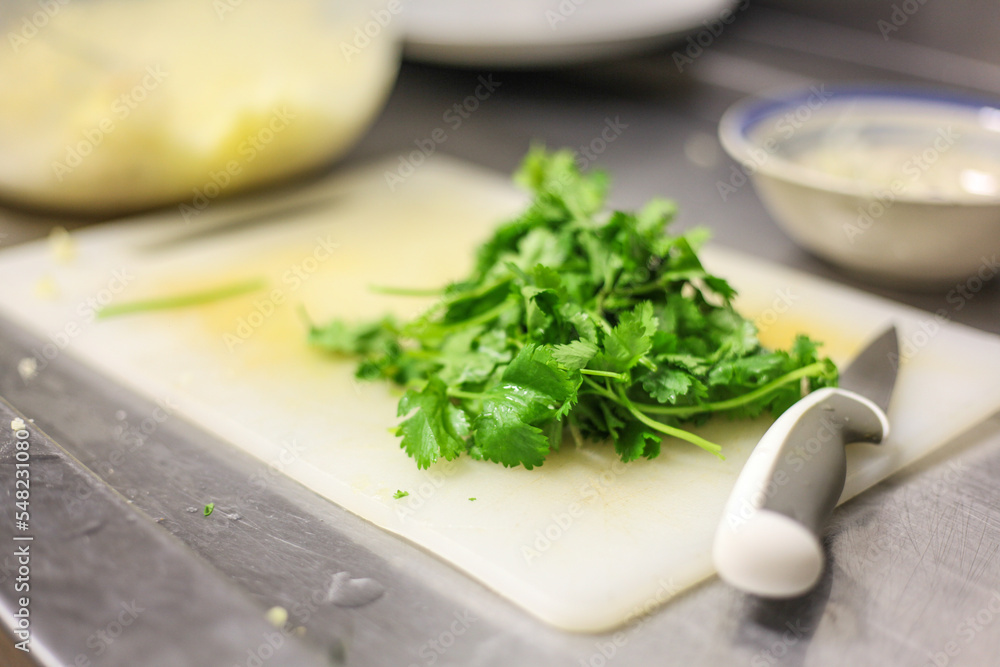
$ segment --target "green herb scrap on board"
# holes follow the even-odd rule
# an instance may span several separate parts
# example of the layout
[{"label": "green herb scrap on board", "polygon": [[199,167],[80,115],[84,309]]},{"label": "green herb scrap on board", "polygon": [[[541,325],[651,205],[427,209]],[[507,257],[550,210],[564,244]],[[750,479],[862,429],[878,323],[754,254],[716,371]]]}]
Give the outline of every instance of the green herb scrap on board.
[{"label": "green herb scrap on board", "polygon": [[571,151],[530,150],[515,178],[534,195],[524,213],[500,226],[478,250],[472,275],[443,289],[438,303],[412,322],[399,322],[391,317],[359,324],[336,321],[310,328],[309,343],[333,353],[359,358],[358,378],[388,380],[407,389],[398,404],[400,446],[424,469],[440,458],[451,460],[463,454],[511,466],[537,467],[566,441],[609,441],[623,461],[658,456],[663,437],[678,437],[721,457],[721,447],[688,430],[718,412],[734,418],[754,417],[768,411],[777,416],[801,397],[803,391],[837,384],[837,369],[831,361],[818,355],[816,343],[800,335],[788,350],[768,350],[760,344],[754,324],[730,306],[736,291],[722,278],[705,271],[696,253],[709,234],[699,228],[673,236],[666,231],[676,211],[673,202],[655,199],[636,213],[604,210],[608,179],[601,171],[580,174]]}]

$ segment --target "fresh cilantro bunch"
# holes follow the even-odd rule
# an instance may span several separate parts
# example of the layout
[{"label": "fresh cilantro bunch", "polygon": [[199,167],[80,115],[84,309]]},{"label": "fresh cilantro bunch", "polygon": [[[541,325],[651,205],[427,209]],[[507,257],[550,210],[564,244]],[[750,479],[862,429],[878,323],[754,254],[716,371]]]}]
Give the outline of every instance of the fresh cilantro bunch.
[{"label": "fresh cilantro bunch", "polygon": [[681,427],[720,412],[738,418],[780,413],[800,398],[803,390],[836,384],[837,371],[832,362],[817,355],[817,344],[801,335],[787,352],[762,348],[753,325],[729,305],[735,292],[724,279],[706,272],[695,253],[707,235],[697,230],[674,236],[665,232],[676,210],[670,201],[653,200],[637,213],[604,210],[608,180],[602,172],[580,174],[571,152],[531,149],[515,178],[534,193],[528,210],[502,226],[479,248],[475,268],[469,278],[448,286],[437,304],[416,320],[402,324],[391,318],[355,326],[339,321],[310,328],[309,340],[315,347],[359,357],[358,378],[387,379],[407,389],[399,402],[401,447],[424,469],[440,458],[453,459],[464,453],[510,466],[537,467],[567,439],[611,442],[622,461],[658,456],[664,435],[683,439],[721,457],[721,447]]}]

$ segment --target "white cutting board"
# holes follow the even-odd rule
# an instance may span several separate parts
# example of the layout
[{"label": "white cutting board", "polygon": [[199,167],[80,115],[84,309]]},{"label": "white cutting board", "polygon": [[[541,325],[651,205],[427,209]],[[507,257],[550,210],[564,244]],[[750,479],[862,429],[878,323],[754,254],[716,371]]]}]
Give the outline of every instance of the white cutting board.
[{"label": "white cutting board", "polygon": [[[353,363],[335,360],[307,348],[297,308],[303,304],[314,319],[372,317],[391,309],[406,315],[420,311],[428,300],[371,295],[367,284],[430,287],[461,276],[470,264],[470,250],[498,220],[524,204],[505,178],[437,155],[392,192],[383,175],[393,162],[371,165],[294,195],[292,200],[327,203],[268,215],[269,207],[289,201],[212,206],[187,225],[174,213],[77,232],[78,257],[66,264],[56,262],[47,242],[18,247],[0,253],[0,311],[55,343],[36,352],[42,357],[68,341],[69,352],[158,402],[179,404],[177,411],[353,512],[428,549],[550,624],[575,631],[598,631],[624,623],[714,573],[709,557],[712,534],[739,469],[768,423],[719,421],[703,429],[705,436],[724,443],[725,462],[685,443],[667,442],[659,459],[621,465],[608,446],[569,447],[532,472],[464,459],[420,472],[387,430],[396,423],[396,393],[385,385],[354,382]],[[892,321],[899,326],[905,356],[889,415],[894,429],[890,441],[880,448],[860,445],[851,448],[846,500],[1000,409],[1000,339],[927,314],[717,248],[705,252],[707,266],[729,278],[741,291],[740,309],[759,320],[766,342],[784,345],[799,330],[826,341],[828,353],[841,362]],[[198,308],[91,321],[89,299],[121,301],[179,292],[253,276],[267,276],[269,290]],[[254,223],[211,234],[216,225],[249,212],[264,213]],[[170,244],[157,241],[202,233],[206,235]],[[393,499],[395,490],[409,491],[408,498]]]}]

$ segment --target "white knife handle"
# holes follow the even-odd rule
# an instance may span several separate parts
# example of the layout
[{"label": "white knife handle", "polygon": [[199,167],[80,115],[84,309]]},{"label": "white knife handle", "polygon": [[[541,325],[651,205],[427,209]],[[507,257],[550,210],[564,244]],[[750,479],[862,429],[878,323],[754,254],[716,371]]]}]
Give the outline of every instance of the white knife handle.
[{"label": "white knife handle", "polygon": [[842,493],[846,476],[845,445],[856,442],[881,443],[888,434],[889,424],[885,413],[869,399],[853,392],[837,388],[824,388],[810,394],[795,404],[779,417],[756,446],[741,473],[728,500],[714,542],[713,559],[720,576],[729,583],[748,592],[767,597],[792,597],[805,593],[815,585],[823,571],[824,559],[820,538],[827,522]]}]

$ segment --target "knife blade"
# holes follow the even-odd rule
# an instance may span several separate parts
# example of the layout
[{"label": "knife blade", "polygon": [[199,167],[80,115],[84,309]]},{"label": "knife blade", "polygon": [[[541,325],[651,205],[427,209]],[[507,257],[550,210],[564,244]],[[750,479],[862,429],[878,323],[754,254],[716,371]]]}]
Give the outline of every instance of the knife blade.
[{"label": "knife blade", "polygon": [[894,325],[870,342],[841,373],[839,387],[821,389],[810,393],[782,414],[761,438],[741,472],[727,502],[713,543],[713,560],[721,578],[737,588],[763,597],[786,598],[800,595],[811,589],[821,577],[824,565],[821,535],[843,490],[846,477],[846,445],[854,443],[881,444],[888,435],[889,423],[886,413],[896,378],[899,358],[897,333]]}]

